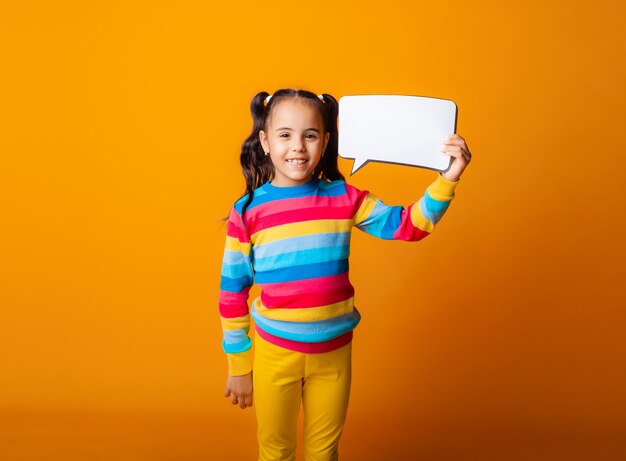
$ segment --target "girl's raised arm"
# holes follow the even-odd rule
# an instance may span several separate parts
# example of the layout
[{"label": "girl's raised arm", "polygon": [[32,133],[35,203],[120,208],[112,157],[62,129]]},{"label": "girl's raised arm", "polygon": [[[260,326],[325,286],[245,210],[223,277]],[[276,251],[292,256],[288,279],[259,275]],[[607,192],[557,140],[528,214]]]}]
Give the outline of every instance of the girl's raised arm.
[{"label": "girl's raised arm", "polygon": [[354,225],[362,231],[379,238],[393,240],[418,241],[430,234],[447,209],[454,196],[454,191],[459,181],[448,181],[439,172],[434,182],[429,185],[420,199],[408,207],[386,205],[376,196],[368,191],[361,191],[347,184],[348,194],[352,196],[355,208]]},{"label": "girl's raised arm", "polygon": [[354,223],[358,228],[374,236],[385,239],[398,239],[410,241],[418,241],[430,234],[447,209],[454,196],[454,192],[463,172],[470,162],[472,156],[463,137],[457,134],[452,134],[444,140],[442,152],[452,157],[449,169],[443,173],[438,173],[436,180],[430,184],[421,198],[406,209],[400,206],[388,206],[375,196],[367,191],[362,192],[348,185],[348,192],[352,194],[355,206]]}]

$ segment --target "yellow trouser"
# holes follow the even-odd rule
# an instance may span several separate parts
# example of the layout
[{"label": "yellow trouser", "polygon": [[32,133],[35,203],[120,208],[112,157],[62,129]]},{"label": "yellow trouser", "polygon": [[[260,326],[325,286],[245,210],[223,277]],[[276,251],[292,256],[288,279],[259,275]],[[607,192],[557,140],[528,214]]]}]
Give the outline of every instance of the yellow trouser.
[{"label": "yellow trouser", "polygon": [[254,403],[258,423],[259,461],[295,460],[296,448],[296,427],[301,401],[304,409],[303,447],[306,461],[338,460],[338,446],[347,412],[351,381],[351,343],[330,352],[309,354],[288,350],[268,342],[256,334],[255,339],[254,368],[253,375]]}]

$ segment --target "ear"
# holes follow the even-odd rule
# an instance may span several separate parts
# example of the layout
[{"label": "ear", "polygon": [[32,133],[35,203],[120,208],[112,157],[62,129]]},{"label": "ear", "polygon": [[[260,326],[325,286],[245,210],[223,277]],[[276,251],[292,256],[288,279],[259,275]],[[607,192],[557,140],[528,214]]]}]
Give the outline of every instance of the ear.
[{"label": "ear", "polygon": [[324,139],[324,143],[323,147],[322,152],[325,152],[327,145],[329,140],[330,134],[328,131],[325,135]]},{"label": "ear", "polygon": [[269,145],[267,141],[267,137],[264,131],[260,129],[259,134],[259,138],[262,146],[265,152],[268,152],[269,150]]}]

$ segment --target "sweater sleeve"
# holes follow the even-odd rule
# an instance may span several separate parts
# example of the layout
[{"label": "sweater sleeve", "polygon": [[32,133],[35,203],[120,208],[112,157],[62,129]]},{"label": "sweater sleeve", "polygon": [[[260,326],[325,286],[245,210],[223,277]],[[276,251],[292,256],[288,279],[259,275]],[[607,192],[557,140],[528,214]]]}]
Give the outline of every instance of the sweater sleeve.
[{"label": "sweater sleeve", "polygon": [[252,371],[249,353],[252,343],[249,336],[250,320],[248,303],[249,291],[253,283],[254,276],[251,261],[251,244],[243,225],[241,217],[234,207],[230,213],[227,228],[226,239],[221,272],[221,277],[219,297],[219,311],[223,333],[222,348],[227,355],[229,376],[236,376],[244,375]]},{"label": "sweater sleeve", "polygon": [[408,207],[386,205],[380,199],[370,192],[353,189],[352,193],[355,198],[355,206],[354,223],[357,228],[373,236],[384,239],[393,240],[418,241],[430,234],[447,209],[454,196],[454,191],[459,181],[448,181],[439,172],[437,178],[429,185],[420,199]]}]

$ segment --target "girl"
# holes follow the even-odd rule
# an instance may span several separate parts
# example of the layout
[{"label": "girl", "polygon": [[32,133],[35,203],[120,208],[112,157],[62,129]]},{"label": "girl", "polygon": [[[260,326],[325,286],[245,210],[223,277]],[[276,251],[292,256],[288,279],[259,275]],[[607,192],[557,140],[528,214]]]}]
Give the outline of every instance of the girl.
[{"label": "girl", "polygon": [[[386,205],[370,192],[359,190],[345,182],[337,164],[337,100],[327,93],[319,96],[304,90],[282,89],[270,96],[267,92],[258,93],[251,102],[253,130],[242,146],[240,158],[248,193],[235,203],[229,215],[220,287],[219,308],[223,330],[223,348],[229,361],[225,396],[243,409],[253,404],[253,388],[258,426],[259,461],[294,460],[296,449],[296,425],[300,404],[304,409],[303,446],[306,460],[336,460],[348,404],[351,379],[351,339],[361,316],[353,303],[354,290],[348,276],[350,232],[353,226],[379,238],[418,241],[429,234],[448,207],[461,174],[470,161],[471,155],[462,137],[454,134],[444,141],[443,152],[453,157],[450,168],[436,177],[419,200],[407,208]],[[254,319],[255,333],[254,374],[249,360],[250,338],[250,315]],[[261,287],[261,295],[248,306],[248,292],[254,281]]]}]

